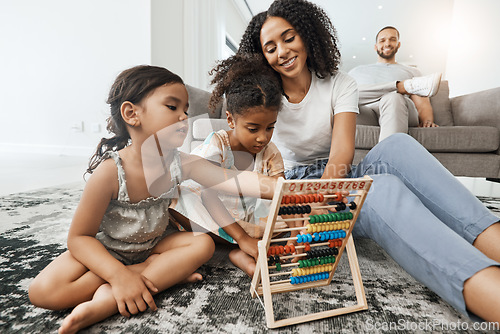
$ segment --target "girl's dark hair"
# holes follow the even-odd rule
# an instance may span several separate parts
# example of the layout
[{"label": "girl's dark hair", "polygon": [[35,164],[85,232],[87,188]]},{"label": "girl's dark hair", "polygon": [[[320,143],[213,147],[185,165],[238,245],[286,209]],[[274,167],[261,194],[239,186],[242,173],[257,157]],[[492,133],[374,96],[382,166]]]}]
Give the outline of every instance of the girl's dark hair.
[{"label": "girl's dark hair", "polygon": [[164,68],[155,66],[141,65],[123,71],[117,77],[111,88],[106,102],[110,105],[110,110],[111,114],[107,119],[107,130],[114,136],[110,138],[102,138],[94,154],[90,159],[88,168],[86,172],[91,174],[100,163],[104,154],[109,151],[117,151],[125,147],[129,144],[130,136],[127,128],[129,125],[123,119],[121,115],[121,105],[127,101],[137,105],[155,89],[166,84],[170,84],[177,83],[184,84],[180,77]]},{"label": "girl's dark hair", "polygon": [[254,55],[236,55],[220,62],[209,73],[214,76],[211,82],[215,87],[210,98],[209,106],[211,110],[215,109],[225,94],[227,109],[232,115],[240,115],[250,108],[255,107],[275,108],[277,112],[281,106],[281,98],[282,90],[278,75],[266,63],[261,57]]},{"label": "girl's dark hair", "polygon": [[327,76],[333,76],[338,70],[341,58],[335,29],[331,21],[325,11],[316,5],[304,0],[277,0],[272,3],[267,11],[258,14],[252,18],[241,40],[238,52],[240,54],[259,54],[264,57],[260,41],[260,34],[262,26],[268,17],[281,17],[291,24],[304,42],[307,52],[307,65],[310,70],[316,73],[317,78],[324,78]]}]

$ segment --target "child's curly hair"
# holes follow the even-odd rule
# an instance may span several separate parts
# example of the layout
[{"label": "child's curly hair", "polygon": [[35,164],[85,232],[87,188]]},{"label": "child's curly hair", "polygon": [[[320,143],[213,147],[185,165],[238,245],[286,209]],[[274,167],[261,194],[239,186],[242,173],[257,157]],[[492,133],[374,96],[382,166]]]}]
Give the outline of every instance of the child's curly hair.
[{"label": "child's curly hair", "polygon": [[213,78],[210,84],[215,85],[209,103],[210,110],[214,110],[224,96],[226,97],[227,109],[232,115],[241,115],[250,108],[255,107],[262,107],[279,110],[281,106],[281,100],[282,90],[280,81],[277,73],[272,70],[262,58],[255,55],[236,55],[218,63],[209,73]]},{"label": "child's curly hair", "polygon": [[331,21],[325,11],[316,5],[304,0],[275,0],[266,12],[262,12],[253,17],[248,26],[241,40],[238,52],[240,54],[258,54],[262,57],[264,57],[260,41],[260,34],[262,26],[268,17],[281,17],[291,24],[304,42],[307,52],[307,65],[310,70],[315,73],[318,78],[324,78],[327,76],[333,76],[338,70],[341,58],[335,29]]}]

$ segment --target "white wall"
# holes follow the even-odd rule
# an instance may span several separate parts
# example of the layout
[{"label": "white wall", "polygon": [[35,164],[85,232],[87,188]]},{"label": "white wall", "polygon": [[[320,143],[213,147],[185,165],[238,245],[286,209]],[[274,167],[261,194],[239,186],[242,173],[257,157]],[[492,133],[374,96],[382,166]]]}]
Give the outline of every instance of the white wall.
[{"label": "white wall", "polygon": [[500,86],[500,39],[499,35],[500,29],[500,1],[496,0],[455,0],[453,10],[452,31],[446,70],[446,76],[450,83],[450,95],[455,96]]},{"label": "white wall", "polygon": [[182,77],[186,84],[203,89],[210,89],[208,71],[215,66],[217,61],[222,59],[226,33],[238,44],[251,16],[243,0],[152,0],[152,63],[167,68]]},{"label": "white wall", "polygon": [[[35,151],[62,154],[89,154],[96,146],[98,141],[105,133],[106,97],[113,80],[120,71],[133,65],[149,63],[151,58],[150,7],[148,1],[136,0],[73,0],[2,0],[0,4],[0,86],[2,123],[0,133],[1,148],[22,151]],[[71,125],[83,123],[83,132],[72,132]],[[91,132],[92,124],[100,124],[101,133]]]},{"label": "white wall", "polygon": [[184,41],[185,37],[184,30],[184,2],[175,0],[151,0],[151,40],[152,56],[151,60],[152,64],[165,67],[184,78]]}]

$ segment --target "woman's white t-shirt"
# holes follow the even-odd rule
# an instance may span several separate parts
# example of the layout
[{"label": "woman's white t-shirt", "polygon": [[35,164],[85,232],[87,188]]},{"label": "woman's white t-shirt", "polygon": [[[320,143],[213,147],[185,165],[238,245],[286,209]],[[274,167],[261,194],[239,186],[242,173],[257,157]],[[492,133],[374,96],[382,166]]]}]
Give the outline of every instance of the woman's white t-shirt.
[{"label": "woman's white t-shirt", "polygon": [[334,115],[343,112],[350,112],[359,113],[358,106],[358,93],[356,81],[344,73],[339,71],[335,75],[320,80],[313,72],[310,89],[304,98],[300,103],[290,103],[284,96],[282,108],[279,113],[272,140],[276,144],[282,155],[284,161],[285,169],[289,169],[297,165],[313,164],[315,160],[328,158],[331,144]]}]

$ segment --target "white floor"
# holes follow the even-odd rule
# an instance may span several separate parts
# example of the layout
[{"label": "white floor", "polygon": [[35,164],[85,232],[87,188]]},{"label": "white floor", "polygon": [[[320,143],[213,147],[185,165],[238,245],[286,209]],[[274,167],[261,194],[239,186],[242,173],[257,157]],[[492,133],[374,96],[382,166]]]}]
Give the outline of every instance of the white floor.
[{"label": "white floor", "polygon": [[[0,168],[0,196],[47,187],[57,186],[66,184],[79,182],[84,183],[83,175],[87,167],[89,157],[60,155],[34,154],[24,154],[0,152],[1,159]],[[500,197],[500,183],[490,182],[480,178],[469,178],[459,177],[458,179],[471,191],[478,196],[483,196]]]},{"label": "white floor", "polygon": [[0,195],[5,195],[48,187],[56,186],[78,182],[84,183],[83,175],[87,167],[89,158],[80,156],[53,155],[43,154],[21,154],[8,152],[1,152],[0,175]]}]

